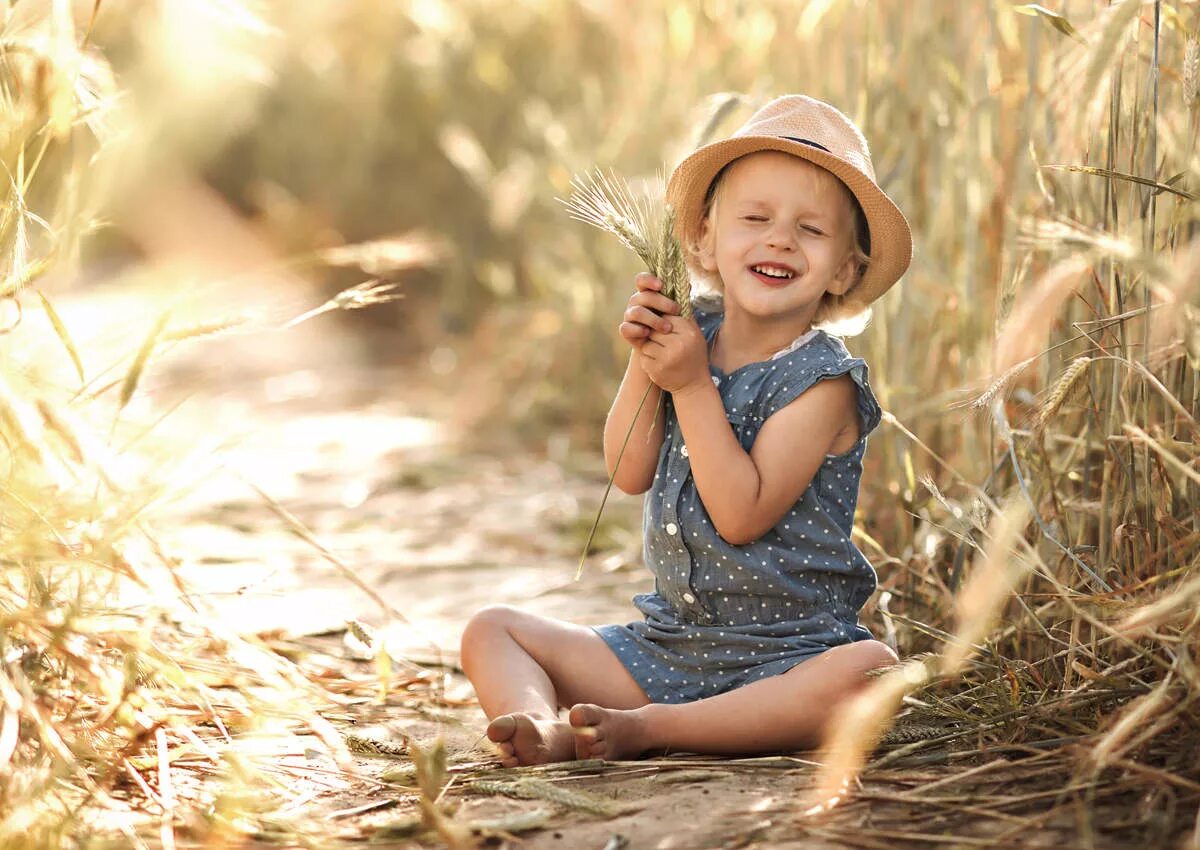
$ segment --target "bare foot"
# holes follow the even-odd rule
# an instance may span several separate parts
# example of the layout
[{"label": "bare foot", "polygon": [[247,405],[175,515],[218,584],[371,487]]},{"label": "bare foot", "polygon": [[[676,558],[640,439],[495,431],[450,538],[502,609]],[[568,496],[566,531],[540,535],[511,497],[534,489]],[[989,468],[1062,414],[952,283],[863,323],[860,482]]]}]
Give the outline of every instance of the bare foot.
[{"label": "bare foot", "polygon": [[648,740],[642,714],[637,710],[620,710],[608,709],[589,704],[578,704],[569,711],[569,719],[574,736],[576,758],[597,758],[611,760],[633,759],[643,755],[651,746]]},{"label": "bare foot", "polygon": [[497,716],[489,724],[486,731],[488,738],[497,744],[500,751],[502,766],[511,767],[569,760],[576,758],[572,731],[569,725],[557,719],[542,718],[522,713]]}]

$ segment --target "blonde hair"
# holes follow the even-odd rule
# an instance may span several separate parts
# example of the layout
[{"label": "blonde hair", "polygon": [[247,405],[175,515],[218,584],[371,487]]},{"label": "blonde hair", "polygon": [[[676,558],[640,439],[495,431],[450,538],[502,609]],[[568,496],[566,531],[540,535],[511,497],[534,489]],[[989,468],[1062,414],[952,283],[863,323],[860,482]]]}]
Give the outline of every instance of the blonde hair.
[{"label": "blonde hair", "polygon": [[[856,291],[870,262],[870,234],[867,220],[859,202],[846,184],[826,169],[811,163],[813,167],[830,175],[849,202],[852,222],[851,252],[857,266],[855,283],[843,295],[827,292],[823,295],[812,321],[813,327],[820,327],[840,336],[852,336],[864,331],[871,316],[869,303],[863,303],[856,298]],[[706,237],[682,245],[685,262],[700,296],[709,300],[720,300],[723,296],[723,285],[718,273],[705,271],[699,260],[701,254],[712,248],[711,242],[716,236],[710,217],[715,212],[722,184],[731,166],[744,157],[739,157],[726,164],[716,175],[707,189],[700,220],[710,219],[710,227],[705,229]]]}]

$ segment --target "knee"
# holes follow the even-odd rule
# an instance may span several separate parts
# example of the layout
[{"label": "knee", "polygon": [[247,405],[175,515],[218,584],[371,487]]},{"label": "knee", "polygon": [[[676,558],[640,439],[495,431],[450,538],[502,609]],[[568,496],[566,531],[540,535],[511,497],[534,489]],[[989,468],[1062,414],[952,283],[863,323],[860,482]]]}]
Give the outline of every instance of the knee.
[{"label": "knee", "polygon": [[869,681],[867,674],[872,670],[894,664],[898,661],[896,654],[885,644],[876,640],[862,640],[840,645],[830,650],[829,654],[837,659],[835,664],[847,679],[848,687],[855,690],[866,685]]},{"label": "knee", "polygon": [[468,663],[467,659],[496,638],[507,633],[520,614],[519,610],[510,606],[497,604],[488,606],[479,610],[468,620],[460,641],[460,655],[464,664]]},{"label": "knee", "polygon": [[896,653],[887,645],[877,640],[864,640],[849,644],[847,648],[852,650],[853,666],[864,677],[869,671],[897,663],[899,659]]}]

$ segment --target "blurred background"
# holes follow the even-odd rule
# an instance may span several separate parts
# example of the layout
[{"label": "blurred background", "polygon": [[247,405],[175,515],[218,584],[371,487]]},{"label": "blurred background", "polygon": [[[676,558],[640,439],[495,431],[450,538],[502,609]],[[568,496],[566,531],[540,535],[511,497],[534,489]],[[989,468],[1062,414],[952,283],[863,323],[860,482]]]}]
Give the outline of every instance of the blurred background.
[{"label": "blurred background", "polygon": [[[649,188],[700,142],[729,133],[770,97],[801,91],[839,106],[866,132],[879,180],[911,221],[916,253],[908,275],[875,305],[871,326],[846,344],[866,361],[888,420],[870,440],[855,539],[877,568],[882,588],[862,620],[905,654],[936,650],[971,614],[994,664],[1021,687],[992,695],[1023,706],[1136,657],[1154,674],[1137,680],[1148,694],[1177,657],[1163,649],[1197,627],[1176,620],[1198,597],[1197,447],[1200,249],[1195,242],[1200,61],[1196,2],[945,3],[938,0],[615,2],[440,0],[206,0],[11,0],[0,6],[1,152],[8,179],[0,235],[0,364],[9,649],[57,652],[64,627],[110,648],[124,640],[47,612],[111,603],[117,574],[172,595],[173,578],[151,581],[123,547],[132,533],[152,568],[241,572],[250,560],[272,577],[296,568],[241,496],[208,492],[216,466],[263,487],[360,563],[403,550],[422,527],[431,564],[538,565],[505,590],[433,583],[417,594],[395,576],[391,604],[428,605],[443,649],[478,604],[543,588],[577,557],[603,488],[600,429],[628,353],[615,331],[639,263],[610,237],[566,216],[571,177],[600,167]],[[963,607],[962,590],[1009,501],[1029,511],[994,603]],[[593,550],[613,570],[635,569],[638,500],[617,500]],[[1112,639],[1106,622],[1156,602],[1159,628],[1137,645]],[[67,756],[0,736],[6,766],[64,764]],[[76,674],[118,695],[136,690],[117,662]],[[243,535],[237,555],[202,555],[232,529]],[[1165,692],[1197,696],[1195,675],[1166,677]],[[99,580],[62,560],[83,551],[100,567]],[[453,513],[414,515],[443,493]],[[118,739],[141,721],[110,714]],[[500,490],[527,472],[511,501],[487,496]],[[387,541],[336,535],[389,528]],[[50,784],[8,792],[7,805]],[[984,638],[998,616],[1008,628]]]},{"label": "blurred background", "polygon": [[[231,3],[16,3],[5,29],[48,53],[9,60],[25,84],[10,93],[30,129],[50,113],[51,127],[25,155],[25,208],[49,223],[24,225],[10,255],[14,268],[44,260],[45,289],[53,294],[149,275],[164,300],[206,288],[225,292],[195,323],[232,321],[253,308],[282,317],[307,286],[327,295],[366,280],[397,282],[401,300],[343,317],[360,336],[360,355],[426,372],[440,392],[457,399],[479,439],[514,430],[529,445],[593,449],[626,353],[612,329],[639,265],[608,237],[565,217],[571,175],[610,167],[636,185],[657,179],[702,139],[729,132],[767,98],[801,90],[840,106],[867,131],[879,178],[911,220],[917,249],[910,273],[876,306],[873,324],[851,347],[868,360],[884,406],[967,481],[983,482],[996,464],[995,423],[984,405],[963,409],[1009,368],[1036,353],[1047,352],[1005,382],[1002,393],[1012,425],[1031,424],[1044,398],[1036,397],[1078,356],[1118,352],[1146,364],[1169,353],[1167,387],[1191,404],[1196,389],[1182,351],[1161,348],[1194,325],[1188,255],[1175,249],[1192,234],[1196,83],[1185,60],[1195,4],[977,4],[968,12],[942,3],[515,3],[501,14],[485,2]],[[915,482],[926,471],[944,484],[945,469],[895,431],[877,436],[864,480],[863,525],[889,553],[912,543],[910,514],[931,498]],[[1093,414],[1069,405],[1065,434],[1096,428],[1103,392],[1132,392],[1131,409],[1162,403],[1115,363],[1096,361],[1087,370]],[[1080,516],[1103,551],[1123,518],[1107,511]],[[1090,473],[1079,476],[1081,506],[1096,502],[1103,483]],[[1130,492],[1143,532],[1155,534],[1144,498]],[[18,173],[19,125],[9,135],[9,172]],[[1167,306],[1155,324],[1141,313],[1156,297]],[[997,329],[1016,310],[1019,314],[999,351]],[[1070,256],[1089,268],[1055,267]]]}]

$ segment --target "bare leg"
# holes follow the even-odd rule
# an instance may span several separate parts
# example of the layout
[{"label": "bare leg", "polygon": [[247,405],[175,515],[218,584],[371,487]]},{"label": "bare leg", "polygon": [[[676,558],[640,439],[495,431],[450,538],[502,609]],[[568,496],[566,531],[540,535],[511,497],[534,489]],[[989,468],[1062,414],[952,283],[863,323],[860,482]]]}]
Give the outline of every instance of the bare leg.
[{"label": "bare leg", "polygon": [[649,700],[604,641],[592,629],[527,613],[507,606],[489,606],[472,617],[462,635],[461,662],[490,721],[486,734],[499,745],[504,766],[566,760],[576,757],[575,737],[568,723],[558,719],[558,708],[586,702],[609,708],[632,709],[647,705]]},{"label": "bare leg", "polygon": [[614,759],[636,758],[647,751],[663,749],[714,754],[744,754],[793,751],[819,747],[831,722],[836,722],[838,704],[867,683],[866,671],[896,662],[896,656],[885,644],[871,640],[838,646],[800,664],[781,675],[769,677],[713,697],[685,704],[649,704],[634,710],[615,710],[585,703],[572,708],[568,719],[576,732],[578,756]]}]

